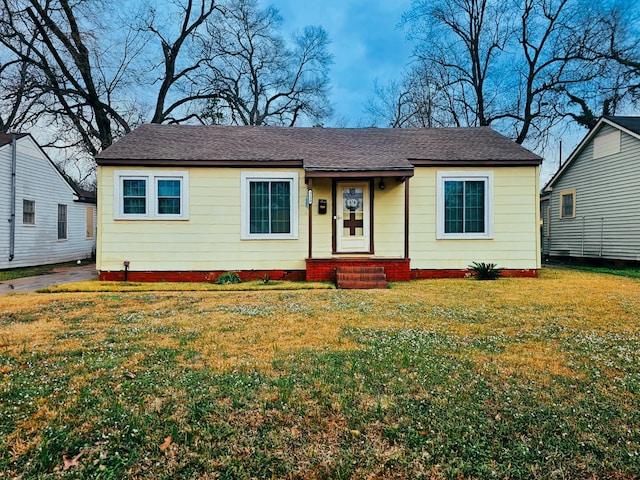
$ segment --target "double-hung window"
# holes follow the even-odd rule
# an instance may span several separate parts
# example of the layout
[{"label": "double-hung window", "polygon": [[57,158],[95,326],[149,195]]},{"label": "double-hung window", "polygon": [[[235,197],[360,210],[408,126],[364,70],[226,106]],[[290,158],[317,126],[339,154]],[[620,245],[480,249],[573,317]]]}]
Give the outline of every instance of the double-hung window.
[{"label": "double-hung window", "polygon": [[297,220],[298,210],[297,204],[298,190],[298,174],[294,172],[287,173],[271,172],[252,173],[248,172],[241,174],[241,239],[295,239],[298,235],[297,230],[298,224]]},{"label": "double-hung window", "polygon": [[23,224],[28,225],[35,225],[35,201],[23,199]]},{"label": "double-hung window", "polygon": [[57,231],[57,236],[58,240],[67,240],[67,205],[63,204],[58,204]]},{"label": "double-hung window", "polygon": [[450,172],[442,171],[437,173],[437,239],[488,239],[493,237],[493,172]]},{"label": "double-hung window", "polygon": [[162,171],[164,172],[138,171],[115,171],[114,176],[114,215],[115,219],[146,220],[188,220],[188,172]]},{"label": "double-hung window", "polygon": [[560,218],[564,219],[569,218],[575,218],[576,198],[576,189],[566,190],[560,192]]}]

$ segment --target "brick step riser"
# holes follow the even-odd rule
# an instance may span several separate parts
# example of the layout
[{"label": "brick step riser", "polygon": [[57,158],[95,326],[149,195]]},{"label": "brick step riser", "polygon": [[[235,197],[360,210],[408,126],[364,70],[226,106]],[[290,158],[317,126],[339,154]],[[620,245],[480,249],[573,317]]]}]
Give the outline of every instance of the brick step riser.
[{"label": "brick step riser", "polygon": [[385,282],[379,281],[375,282],[353,281],[348,281],[350,282],[339,283],[337,288],[346,289],[386,289],[388,286],[386,280]]},{"label": "brick step riser", "polygon": [[384,273],[368,274],[344,273],[338,273],[336,278],[338,282],[345,281],[386,281],[386,276]]},{"label": "brick step riser", "polygon": [[384,267],[370,266],[363,266],[361,267],[337,267],[336,270],[337,273],[385,273]]}]

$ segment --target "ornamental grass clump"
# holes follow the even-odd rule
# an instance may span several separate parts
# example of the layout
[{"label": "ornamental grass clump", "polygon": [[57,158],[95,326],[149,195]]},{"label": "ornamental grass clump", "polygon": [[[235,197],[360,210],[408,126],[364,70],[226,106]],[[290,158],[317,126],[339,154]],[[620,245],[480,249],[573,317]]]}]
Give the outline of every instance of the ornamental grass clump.
[{"label": "ornamental grass clump", "polygon": [[218,284],[236,284],[241,283],[241,279],[240,278],[236,273],[232,272],[228,272],[221,275],[216,279],[215,283]]},{"label": "ornamental grass clump", "polygon": [[496,264],[492,263],[477,262],[473,262],[473,264],[469,266],[477,280],[495,280],[500,278],[502,272],[500,268],[496,268]]}]

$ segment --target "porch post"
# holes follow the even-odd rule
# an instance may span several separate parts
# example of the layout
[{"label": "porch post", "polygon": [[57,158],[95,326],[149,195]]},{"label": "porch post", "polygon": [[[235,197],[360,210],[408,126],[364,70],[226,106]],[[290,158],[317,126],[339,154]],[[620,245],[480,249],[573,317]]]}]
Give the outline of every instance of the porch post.
[{"label": "porch post", "polygon": [[[312,257],[312,214],[313,208],[311,203],[308,206],[308,258],[311,259]],[[308,185],[307,183],[308,190],[312,190],[313,182],[312,178],[308,178]]]},{"label": "porch post", "polygon": [[409,260],[409,177],[407,177],[404,182],[405,186],[404,211],[404,258]]}]

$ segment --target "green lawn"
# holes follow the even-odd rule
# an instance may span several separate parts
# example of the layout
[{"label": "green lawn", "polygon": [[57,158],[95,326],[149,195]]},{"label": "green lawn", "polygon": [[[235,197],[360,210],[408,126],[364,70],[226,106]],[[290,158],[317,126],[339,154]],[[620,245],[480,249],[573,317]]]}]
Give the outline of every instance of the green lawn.
[{"label": "green lawn", "polygon": [[209,479],[280,478],[315,479],[354,478],[540,479],[544,478],[640,478],[640,282],[634,279],[572,270],[545,269],[539,279],[501,279],[492,283],[468,280],[435,280],[396,284],[384,291],[321,290],[232,292],[109,292],[14,295],[0,297],[0,478],[192,478]]}]

